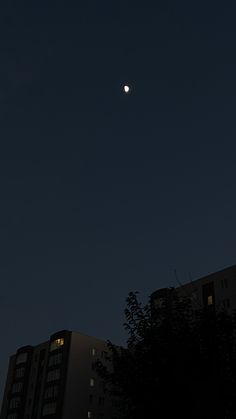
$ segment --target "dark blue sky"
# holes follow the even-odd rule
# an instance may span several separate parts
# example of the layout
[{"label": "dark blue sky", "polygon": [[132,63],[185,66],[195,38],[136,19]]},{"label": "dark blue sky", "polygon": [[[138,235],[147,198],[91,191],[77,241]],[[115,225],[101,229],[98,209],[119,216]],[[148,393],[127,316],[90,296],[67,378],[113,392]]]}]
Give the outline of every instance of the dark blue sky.
[{"label": "dark blue sky", "polygon": [[[235,263],[236,196],[235,191],[236,167],[235,139],[236,81],[236,4],[232,1],[116,1],[44,1],[8,1],[0,4],[0,224],[0,271],[1,342],[0,375],[4,381],[9,356],[18,346],[38,343],[56,331],[66,327],[120,343],[125,339],[122,324],[125,299],[130,290],[139,290],[143,300],[158,287],[175,285],[174,268],[182,282],[189,281],[188,271],[195,278]],[[130,83],[132,90],[130,96],[122,93],[122,83]]]}]

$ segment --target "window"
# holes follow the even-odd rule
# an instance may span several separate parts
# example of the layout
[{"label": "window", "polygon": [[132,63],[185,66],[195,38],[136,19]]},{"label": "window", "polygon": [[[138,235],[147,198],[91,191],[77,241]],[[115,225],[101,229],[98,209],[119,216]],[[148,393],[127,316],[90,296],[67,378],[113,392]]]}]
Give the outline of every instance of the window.
[{"label": "window", "polygon": [[49,358],[49,362],[48,365],[51,366],[57,365],[61,363],[62,361],[62,353],[58,353],[53,355]]},{"label": "window", "polygon": [[102,392],[105,392],[106,390],[105,382],[104,381],[100,381],[99,383],[99,387]]},{"label": "window", "polygon": [[46,416],[48,415],[55,414],[56,412],[56,403],[48,403],[44,405],[43,409],[42,416]]},{"label": "window", "polygon": [[221,287],[224,288],[228,288],[228,279],[226,278],[224,279],[222,279],[221,282]]},{"label": "window", "polygon": [[120,400],[118,399],[112,399],[112,407],[114,407],[118,408],[120,405]]},{"label": "window", "polygon": [[26,353],[22,353],[18,355],[16,359],[16,365],[20,364],[21,363],[25,363],[27,360],[28,354]]},{"label": "window", "polygon": [[96,354],[96,349],[94,348],[92,348],[92,356],[95,356]]},{"label": "window", "polygon": [[16,398],[12,398],[10,402],[9,407],[11,409],[18,408],[20,404],[20,397],[14,397]]},{"label": "window", "polygon": [[89,403],[92,404],[93,402],[93,396],[91,393],[89,396]]},{"label": "window", "polygon": [[47,399],[52,398],[56,398],[58,394],[58,386],[50,386],[52,387],[48,387],[45,391],[44,398]]},{"label": "window", "polygon": [[96,370],[96,364],[94,361],[91,365],[91,368],[93,371]]},{"label": "window", "polygon": [[7,419],[17,419],[18,415],[17,417],[17,413],[11,413],[13,414],[9,414],[7,417]]},{"label": "window", "polygon": [[95,383],[95,382],[94,378],[90,378],[90,387],[94,387]]},{"label": "window", "polygon": [[18,383],[14,383],[12,387],[12,393],[17,393],[22,391],[23,387],[23,383],[21,382],[16,382]]},{"label": "window", "polygon": [[88,416],[87,414],[88,419],[92,419],[92,412],[90,411],[88,411]]},{"label": "window", "polygon": [[213,296],[211,295],[210,294],[207,298],[207,304],[208,306],[213,305]]},{"label": "window", "polygon": [[54,380],[58,380],[60,377],[60,370],[58,369],[54,370],[53,370],[49,372],[48,373],[47,378],[47,382],[54,381]]},{"label": "window", "polygon": [[50,349],[50,351],[53,351],[59,348],[64,345],[64,338],[60,338],[58,339],[57,339],[51,342]]},{"label": "window", "polygon": [[101,353],[101,357],[104,359],[108,358],[107,357],[107,351],[102,351]]},{"label": "window", "polygon": [[104,406],[105,401],[104,397],[99,397],[99,404],[100,406]]},{"label": "window", "polygon": [[20,378],[24,376],[25,372],[25,368],[24,367],[16,369],[15,376],[16,378]]}]

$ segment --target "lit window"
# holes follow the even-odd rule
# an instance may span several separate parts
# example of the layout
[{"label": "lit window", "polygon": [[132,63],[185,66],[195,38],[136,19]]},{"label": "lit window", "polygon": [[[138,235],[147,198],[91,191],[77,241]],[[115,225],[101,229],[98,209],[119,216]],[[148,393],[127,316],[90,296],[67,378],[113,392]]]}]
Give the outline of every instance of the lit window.
[{"label": "lit window", "polygon": [[25,363],[27,360],[28,354],[26,353],[22,353],[18,355],[16,359],[16,365],[20,364],[21,363]]},{"label": "lit window", "polygon": [[96,354],[96,349],[94,348],[92,348],[92,356],[95,356]]},{"label": "lit window", "polygon": [[60,338],[55,340],[51,343],[50,347],[50,351],[56,350],[57,349],[64,345],[64,338]]},{"label": "lit window", "polygon": [[45,404],[43,408],[42,416],[46,416],[48,415],[55,414],[56,412],[56,403],[47,403],[49,404]]},{"label": "lit window", "polygon": [[213,296],[211,295],[209,295],[207,299],[207,302],[208,306],[213,305]]},{"label": "lit window", "polygon": [[90,378],[90,387],[94,387],[95,383],[95,382],[94,378]]},{"label": "lit window", "polygon": [[92,412],[90,411],[88,411],[88,416],[87,414],[88,419],[92,419]]}]

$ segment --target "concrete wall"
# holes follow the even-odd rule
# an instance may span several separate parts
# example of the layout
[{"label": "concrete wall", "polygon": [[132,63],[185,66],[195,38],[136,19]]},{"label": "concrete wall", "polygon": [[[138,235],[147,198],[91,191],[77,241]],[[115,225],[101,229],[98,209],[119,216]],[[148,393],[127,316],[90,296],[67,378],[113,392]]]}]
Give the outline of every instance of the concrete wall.
[{"label": "concrete wall", "polygon": [[[91,418],[102,418],[106,419],[111,418],[111,401],[104,393],[102,380],[97,376],[96,372],[93,368],[93,364],[97,358],[101,358],[103,351],[107,350],[106,342],[76,332],[72,332],[67,374],[65,396],[64,400],[63,419],[84,419],[88,418],[88,412],[92,413]],[[99,404],[99,398],[104,398],[104,405]],[[94,379],[94,386],[90,387],[90,378]],[[95,350],[95,354],[93,354],[93,350]]]},{"label": "concrete wall", "polygon": [[[216,309],[224,309],[231,313],[236,309],[236,266],[232,266],[221,271],[214,273],[193,281],[182,286],[176,289],[179,295],[187,296],[191,298],[194,307],[199,308],[203,306],[203,287],[213,281],[214,287],[215,305]],[[227,305],[228,301],[229,299],[229,306]]]}]

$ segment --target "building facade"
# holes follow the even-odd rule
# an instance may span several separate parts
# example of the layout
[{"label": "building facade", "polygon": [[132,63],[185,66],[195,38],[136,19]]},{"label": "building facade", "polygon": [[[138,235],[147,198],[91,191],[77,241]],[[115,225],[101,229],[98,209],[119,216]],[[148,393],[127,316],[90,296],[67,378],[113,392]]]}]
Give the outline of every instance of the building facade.
[{"label": "building facade", "polygon": [[65,330],[53,334],[49,340],[36,346],[26,346],[18,349],[16,353],[10,357],[9,365],[0,419],[39,419],[43,418],[60,419],[110,419],[114,417],[114,410],[112,406],[112,401],[105,389],[103,382],[96,372],[94,363],[99,359],[105,362],[107,347],[106,342],[80,333]]},{"label": "building facade", "polygon": [[151,302],[153,310],[157,308],[161,309],[162,306],[171,307],[174,295],[181,297],[187,297],[191,302],[193,309],[211,309],[219,311],[223,310],[231,314],[236,310],[236,265],[234,265],[190,282],[175,288],[165,288],[157,290],[151,294]]}]

